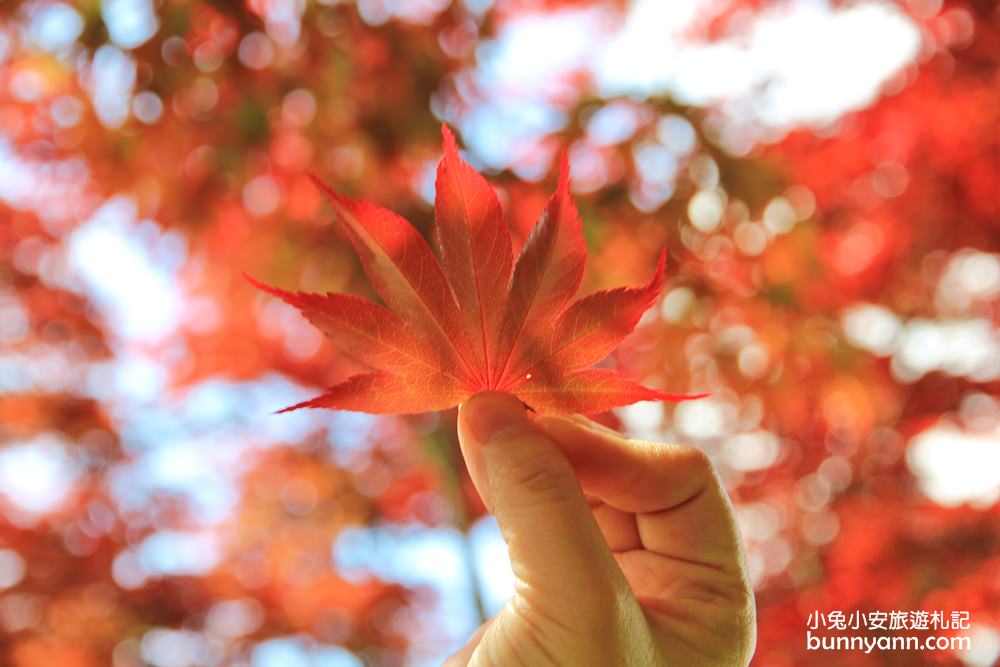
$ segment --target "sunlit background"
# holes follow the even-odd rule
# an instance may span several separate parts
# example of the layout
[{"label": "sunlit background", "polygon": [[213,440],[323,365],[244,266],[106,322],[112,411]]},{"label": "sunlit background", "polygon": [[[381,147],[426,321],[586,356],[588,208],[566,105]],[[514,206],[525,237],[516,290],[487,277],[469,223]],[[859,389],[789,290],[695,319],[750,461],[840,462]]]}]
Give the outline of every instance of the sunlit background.
[{"label": "sunlit background", "polygon": [[[457,451],[453,413],[398,419],[317,410],[271,415],[356,369],[291,308],[250,288],[241,271],[283,288],[373,294],[305,173],[314,171],[337,189],[395,209],[428,233],[442,120],[456,128],[468,157],[497,187],[516,237],[523,239],[554,185],[554,157],[567,148],[590,252],[585,290],[645,280],[661,247],[669,249],[668,282],[661,300],[611,362],[669,392],[709,391],[711,398],[677,405],[637,404],[606,418],[634,436],[692,442],[712,455],[733,497],[761,610],[757,665],[995,665],[1000,651],[1000,12],[987,0],[797,1],[321,0],[25,0],[0,2],[0,663],[17,667],[187,666],[316,667],[436,665],[505,601],[512,583],[503,543],[472,489]],[[931,654],[805,652],[804,623],[812,610],[969,610],[972,650]]]}]

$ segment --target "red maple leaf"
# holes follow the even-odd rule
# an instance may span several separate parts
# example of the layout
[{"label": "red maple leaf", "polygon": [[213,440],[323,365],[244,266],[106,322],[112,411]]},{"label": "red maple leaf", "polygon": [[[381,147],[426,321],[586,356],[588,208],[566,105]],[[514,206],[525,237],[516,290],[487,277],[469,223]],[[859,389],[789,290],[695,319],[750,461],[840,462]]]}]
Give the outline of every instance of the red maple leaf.
[{"label": "red maple leaf", "polygon": [[369,278],[388,308],[350,295],[290,292],[267,286],[247,277],[254,285],[294,306],[346,353],[369,365],[374,371],[351,377],[315,398],[287,408],[281,412],[307,407],[382,413],[414,413],[451,408],[479,391],[492,390],[510,392],[537,411],[594,413],[644,400],[683,400],[699,396],[670,394],[642,386],[609,369],[587,368],[607,357],[656,299],[664,278],[664,256],[662,252],[653,277],[644,286],[604,290],[571,302],[582,280],[586,253],[579,216],[568,190],[568,164],[563,158],[558,187],[514,262],[511,237],[495,192],[482,176],[460,157],[453,134],[443,125],[444,155],[436,172],[435,223],[440,263],[423,237],[406,220],[381,207],[336,193],[314,178],[332,205]]}]

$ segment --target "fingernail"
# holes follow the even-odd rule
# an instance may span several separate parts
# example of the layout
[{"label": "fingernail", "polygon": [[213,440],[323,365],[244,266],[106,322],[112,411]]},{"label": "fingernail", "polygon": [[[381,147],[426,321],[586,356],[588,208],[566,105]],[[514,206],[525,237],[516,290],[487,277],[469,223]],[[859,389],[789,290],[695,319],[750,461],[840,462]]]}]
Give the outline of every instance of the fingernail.
[{"label": "fingernail", "polygon": [[490,392],[474,395],[463,408],[463,414],[470,430],[480,444],[484,445],[493,440],[498,439],[512,432],[523,429],[527,421],[527,414],[522,403],[511,395],[497,392]]}]

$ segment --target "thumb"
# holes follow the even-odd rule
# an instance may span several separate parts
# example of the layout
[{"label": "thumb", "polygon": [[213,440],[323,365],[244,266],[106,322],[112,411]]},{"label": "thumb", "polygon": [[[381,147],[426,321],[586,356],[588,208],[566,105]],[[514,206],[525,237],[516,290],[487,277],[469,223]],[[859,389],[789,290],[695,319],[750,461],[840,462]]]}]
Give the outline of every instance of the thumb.
[{"label": "thumb", "polygon": [[584,596],[590,601],[607,601],[606,595],[614,595],[622,576],[595,521],[570,463],[560,449],[530,417],[520,402],[508,393],[482,393],[473,397],[460,408],[458,426],[459,439],[472,477],[486,505],[493,511],[508,547],[514,574],[523,585],[518,591],[541,596],[546,602],[576,606]]}]

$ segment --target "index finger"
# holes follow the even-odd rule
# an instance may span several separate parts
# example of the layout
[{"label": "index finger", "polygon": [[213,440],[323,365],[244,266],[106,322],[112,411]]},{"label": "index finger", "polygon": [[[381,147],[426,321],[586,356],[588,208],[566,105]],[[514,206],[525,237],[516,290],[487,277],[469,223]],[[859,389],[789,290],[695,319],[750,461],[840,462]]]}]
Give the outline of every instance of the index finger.
[{"label": "index finger", "polygon": [[625,512],[646,513],[670,509],[683,504],[702,493],[709,485],[719,485],[708,456],[693,446],[627,439],[615,432],[579,416],[573,418],[545,416],[536,420],[563,451],[573,466],[586,494]]},{"label": "index finger", "polygon": [[739,533],[728,496],[707,456],[701,450],[690,446],[631,440],[583,418],[542,417],[537,420],[553,441],[561,448],[575,470],[585,493],[624,513],[634,515],[636,535],[643,549],[680,562],[709,564],[743,582],[745,565]]}]

